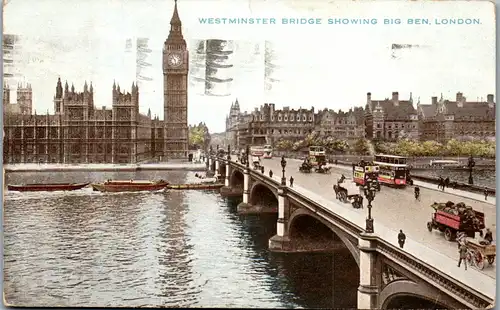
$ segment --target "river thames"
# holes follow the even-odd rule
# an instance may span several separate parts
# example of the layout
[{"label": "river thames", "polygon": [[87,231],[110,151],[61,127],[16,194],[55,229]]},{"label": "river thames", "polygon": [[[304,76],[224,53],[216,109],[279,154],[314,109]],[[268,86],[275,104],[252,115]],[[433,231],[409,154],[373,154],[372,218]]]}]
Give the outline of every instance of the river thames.
[{"label": "river thames", "polygon": [[[320,308],[356,308],[356,301],[359,272],[355,261],[347,251],[340,250],[332,254],[275,254],[268,251],[268,239],[276,233],[277,215],[241,216],[236,213],[237,201],[222,199],[217,192],[177,191],[146,193],[100,193],[87,189],[65,193],[26,193],[6,192],[4,208],[4,293],[7,304],[19,306],[115,307],[128,306],[205,307],[242,307],[265,308],[287,307]],[[6,177],[6,184],[42,182],[65,182],[96,181],[108,179],[167,179],[172,183],[195,182],[194,172],[121,172],[9,173]]]}]

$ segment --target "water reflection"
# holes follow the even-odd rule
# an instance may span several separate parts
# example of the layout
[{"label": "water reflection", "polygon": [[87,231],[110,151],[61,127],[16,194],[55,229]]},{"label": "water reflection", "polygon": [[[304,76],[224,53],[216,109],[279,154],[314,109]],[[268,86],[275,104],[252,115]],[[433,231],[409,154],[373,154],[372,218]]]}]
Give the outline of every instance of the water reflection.
[{"label": "water reflection", "polygon": [[[342,274],[353,268],[350,263],[335,255],[286,255],[272,254],[267,250],[269,238],[276,233],[276,215],[239,216],[236,211],[238,201],[222,199],[218,193],[211,191],[176,191],[149,193],[103,193],[84,190],[65,193],[26,193],[6,192],[4,212],[4,272],[6,301],[12,304],[28,306],[102,307],[109,306],[227,307],[355,307],[355,291],[349,285],[352,273]],[[52,173],[13,173],[7,175],[7,183],[70,181],[76,182],[110,178],[121,179],[144,179],[163,178],[175,183],[197,181],[192,172],[164,172],[158,173],[141,171],[128,173],[98,172],[91,174],[83,172],[64,173],[60,178]]]}]

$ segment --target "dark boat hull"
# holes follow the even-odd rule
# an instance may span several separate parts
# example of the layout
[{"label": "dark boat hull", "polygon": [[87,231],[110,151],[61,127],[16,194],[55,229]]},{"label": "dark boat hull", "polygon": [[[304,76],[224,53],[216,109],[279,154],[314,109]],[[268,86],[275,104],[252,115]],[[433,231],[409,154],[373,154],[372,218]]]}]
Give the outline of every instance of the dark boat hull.
[{"label": "dark boat hull", "polygon": [[195,184],[176,184],[168,185],[167,187],[168,189],[181,190],[208,190],[219,189],[225,185],[221,183],[214,183],[210,184],[206,183],[197,183]]},{"label": "dark boat hull", "polygon": [[84,188],[91,183],[79,183],[75,184],[37,184],[15,185],[8,185],[8,191],[18,191],[22,192],[31,191],[69,191],[78,190]]},{"label": "dark boat hull", "polygon": [[155,191],[163,189],[169,184],[165,182],[166,183],[146,184],[110,184],[96,183],[91,185],[94,191],[107,192],[132,192],[151,191]]}]

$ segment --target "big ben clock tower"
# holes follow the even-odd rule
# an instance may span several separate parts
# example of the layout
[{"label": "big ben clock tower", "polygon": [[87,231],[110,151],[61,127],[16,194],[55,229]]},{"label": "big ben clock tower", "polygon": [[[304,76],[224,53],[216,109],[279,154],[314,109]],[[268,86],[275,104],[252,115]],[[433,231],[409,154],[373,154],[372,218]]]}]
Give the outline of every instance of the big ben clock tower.
[{"label": "big ben clock tower", "polygon": [[175,0],[174,12],[170,22],[171,27],[169,35],[164,44],[163,53],[164,96],[164,127],[165,131],[164,154],[167,160],[174,159],[187,159],[188,155],[188,130],[187,111],[188,97],[187,90],[188,84],[189,54],[182,33],[182,27],[177,8],[177,0]]}]

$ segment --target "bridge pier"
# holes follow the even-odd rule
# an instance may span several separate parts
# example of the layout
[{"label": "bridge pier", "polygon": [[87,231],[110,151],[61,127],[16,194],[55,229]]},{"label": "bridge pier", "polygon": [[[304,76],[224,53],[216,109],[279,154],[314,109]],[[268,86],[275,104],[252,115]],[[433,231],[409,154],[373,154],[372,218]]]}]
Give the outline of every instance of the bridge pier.
[{"label": "bridge pier", "polygon": [[269,250],[273,252],[288,252],[292,251],[291,241],[287,229],[287,221],[285,217],[285,208],[288,203],[286,196],[286,186],[281,186],[278,190],[278,210],[277,231],[276,235],[269,239]]},{"label": "bridge pier", "polygon": [[217,158],[215,160],[215,174],[214,176],[218,181],[220,177],[220,160],[221,159]]},{"label": "bridge pier", "polygon": [[240,213],[251,213],[252,206],[249,202],[250,190],[249,182],[250,184],[249,176],[250,172],[248,167],[245,167],[243,173],[244,178],[243,197],[243,201],[237,205],[237,212]]},{"label": "bridge pier", "polygon": [[232,188],[230,184],[230,177],[232,170],[230,166],[230,162],[228,161],[227,160],[224,185],[225,186],[220,189],[220,194],[225,197],[240,197],[243,193],[243,191],[239,188]]},{"label": "bridge pier", "polygon": [[359,263],[360,275],[360,283],[358,288],[357,301],[357,309],[374,309],[378,308],[378,300],[379,288],[377,284],[376,259],[377,252],[376,251],[376,238],[373,233],[367,233],[361,232],[359,240],[358,247],[360,251]]}]

